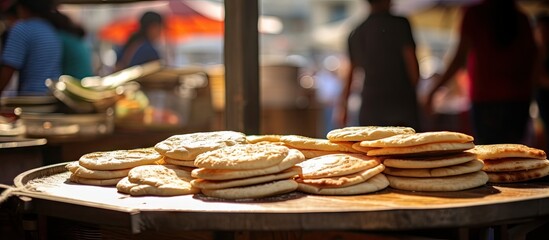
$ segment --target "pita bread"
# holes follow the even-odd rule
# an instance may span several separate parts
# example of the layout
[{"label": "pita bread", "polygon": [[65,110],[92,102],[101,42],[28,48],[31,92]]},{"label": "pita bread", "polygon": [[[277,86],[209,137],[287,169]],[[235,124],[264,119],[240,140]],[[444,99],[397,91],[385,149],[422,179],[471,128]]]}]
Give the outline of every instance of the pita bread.
[{"label": "pita bread", "polygon": [[92,170],[114,170],[127,169],[143,165],[156,164],[154,163],[162,158],[162,156],[152,148],[140,148],[142,149],[122,150],[89,153],[82,156],[79,160],[79,165]]},{"label": "pita bread", "polygon": [[448,155],[433,157],[426,157],[404,158],[388,158],[384,159],[383,164],[387,167],[407,169],[414,169],[437,168],[451,166],[462,164],[476,159],[476,155],[469,153],[463,153],[457,154]]},{"label": "pita bread", "polygon": [[233,145],[247,143],[246,136],[242,133],[231,131],[218,131],[214,132],[202,132],[178,135],[172,136],[156,144],[154,148],[161,154],[170,158],[180,160],[194,160],[198,154]]},{"label": "pita bread", "polygon": [[187,194],[198,193],[199,189],[193,187],[190,183],[192,179],[189,169],[180,168],[172,165],[148,165],[146,166],[141,166],[134,168],[129,172],[128,177],[129,182],[139,184],[139,186],[133,187],[129,190],[131,195],[159,195],[164,196],[183,195]]},{"label": "pita bread", "polygon": [[493,144],[489,145],[476,145],[474,149],[468,151],[477,154],[478,159],[485,160],[491,159],[510,158],[528,158],[545,159],[547,158],[546,153],[542,150],[534,148],[529,147],[521,144]]},{"label": "pita bread", "polygon": [[196,167],[194,164],[194,160],[180,160],[174,159],[167,157],[165,157],[164,160],[167,165],[174,165],[188,167]]},{"label": "pita bread", "polygon": [[454,176],[442,177],[425,178],[403,177],[393,176],[387,175],[391,187],[396,189],[412,191],[459,191],[479,187],[485,185],[488,180],[488,177],[486,173],[482,171],[478,171],[476,172]]},{"label": "pita bread", "polygon": [[280,142],[281,136],[283,135],[247,135],[246,138],[248,143],[253,144],[263,142]]},{"label": "pita bread", "polygon": [[119,192],[127,194],[131,194],[130,193],[131,188],[138,186],[140,184],[132,183],[130,182],[128,178],[129,177],[125,177],[119,181],[116,185],[116,187],[118,191]]},{"label": "pita bread", "polygon": [[348,175],[336,177],[323,178],[315,179],[308,179],[298,178],[295,180],[299,183],[303,183],[309,185],[313,185],[319,188],[345,187],[358,184],[366,181],[374,176],[375,176],[382,172],[385,168],[384,164],[380,164],[372,168],[364,170],[360,172]]},{"label": "pita bread", "polygon": [[202,168],[215,169],[240,170],[259,169],[278,165],[288,154],[289,150],[287,147],[270,144],[240,144],[203,153],[197,156],[194,162],[195,166]]},{"label": "pita bread", "polygon": [[318,157],[326,155],[343,153],[344,152],[333,151],[329,151],[313,150],[303,149],[299,149],[299,150],[305,157],[307,159]]},{"label": "pita bread", "polygon": [[338,143],[332,142],[326,139],[311,138],[303,136],[295,135],[283,135],[280,140],[286,145],[292,148],[301,149],[328,151],[347,152],[355,153],[358,152],[351,147],[352,143],[348,142],[344,142]]},{"label": "pita bread", "polygon": [[117,184],[122,178],[104,179],[96,179],[84,178],[76,176],[72,173],[69,178],[70,181],[76,183],[88,185],[105,186],[113,186]]},{"label": "pita bread", "polygon": [[378,191],[384,189],[389,186],[389,182],[385,176],[380,173],[369,179],[361,183],[345,187],[335,188],[323,188],[316,185],[311,185],[303,183],[298,183],[298,190],[307,193],[315,194],[320,195],[353,195],[369,193]]},{"label": "pita bread", "polygon": [[280,180],[272,182],[256,185],[248,186],[232,188],[220,189],[202,189],[202,193],[207,196],[212,197],[227,199],[254,199],[261,198],[278,195],[295,191],[299,185],[293,180]]},{"label": "pita bread", "polygon": [[305,160],[305,158],[301,152],[295,149],[290,149],[288,155],[280,164],[273,166],[261,169],[241,170],[230,170],[214,169],[198,168],[193,170],[191,174],[195,178],[210,180],[225,180],[246,178],[258,176],[271,174],[280,172],[294,166],[299,163]]},{"label": "pita bread", "polygon": [[483,163],[479,160],[473,160],[462,164],[444,167],[436,168],[413,169],[395,168],[387,167],[384,171],[385,174],[393,176],[412,177],[442,177],[458,175],[480,171],[483,167]]},{"label": "pita bread", "polygon": [[195,187],[202,189],[222,189],[236,187],[246,186],[258,184],[284,179],[292,179],[302,173],[300,167],[293,167],[282,172],[254,177],[231,180],[219,181],[215,181],[200,179],[195,179],[190,182]]},{"label": "pita bread", "polygon": [[502,183],[521,182],[544,177],[549,175],[549,165],[541,168],[535,169],[518,171],[506,172],[487,172],[489,178],[489,182],[496,183]]},{"label": "pita bread", "polygon": [[339,129],[335,129],[327,133],[327,138],[331,141],[357,141],[372,140],[376,140],[401,134],[411,134],[416,133],[414,129],[409,127],[387,126],[388,127],[380,126],[357,126],[353,127],[348,127]]},{"label": "pita bread", "polygon": [[544,160],[538,159],[511,158],[504,158],[500,159],[488,160],[484,161],[484,166],[482,170],[489,172],[502,172],[517,171],[535,169],[541,168],[549,166],[549,160],[545,159]]},{"label": "pita bread", "polygon": [[389,156],[393,155],[410,156],[427,156],[446,155],[452,153],[457,153],[462,152],[466,150],[474,148],[474,143],[470,142],[465,143],[432,143],[409,147],[393,147],[379,148],[371,150],[366,153],[369,156]]},{"label": "pita bread", "polygon": [[81,166],[79,166],[78,161],[75,161],[70,163],[66,165],[66,168],[74,175],[78,177],[84,178],[95,179],[107,179],[122,178],[127,176],[130,169],[114,170],[93,170],[85,168]]},{"label": "pita bread", "polygon": [[473,142],[474,138],[472,136],[465,134],[456,132],[442,131],[436,132],[427,132],[411,134],[407,134],[397,135],[377,140],[366,141],[362,141],[359,146],[368,147],[408,147],[421,145],[433,143],[439,143],[443,142],[448,143],[462,143]]},{"label": "pita bread", "polygon": [[370,151],[371,150],[377,149],[379,148],[368,147],[364,147],[360,146],[360,142],[356,142],[352,144],[351,147],[356,150],[362,153],[366,153]]},{"label": "pita bread", "polygon": [[372,168],[380,164],[379,160],[359,154],[331,154],[309,159],[296,165],[302,167],[302,178],[306,179],[315,178],[323,178],[341,176],[347,175],[363,171],[364,170]]}]

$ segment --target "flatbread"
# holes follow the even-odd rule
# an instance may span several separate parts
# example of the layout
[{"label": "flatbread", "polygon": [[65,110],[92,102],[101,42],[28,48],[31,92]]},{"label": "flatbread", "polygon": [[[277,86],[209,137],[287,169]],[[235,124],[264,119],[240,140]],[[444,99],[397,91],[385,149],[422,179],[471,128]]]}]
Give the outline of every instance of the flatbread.
[{"label": "flatbread", "polygon": [[360,154],[331,154],[309,159],[296,165],[302,167],[302,178],[307,179],[314,178],[312,179],[332,177],[343,176],[356,173],[368,169],[372,168],[380,164],[380,160]]},{"label": "flatbread", "polygon": [[443,155],[445,156],[427,157],[403,158],[388,158],[384,159],[383,164],[387,167],[407,169],[416,169],[437,168],[457,165],[465,163],[476,159],[476,155],[469,153],[459,153],[461,154]]},{"label": "flatbread", "polygon": [[366,153],[370,151],[371,150],[377,149],[379,148],[368,147],[364,147],[360,146],[360,142],[356,142],[352,144],[351,147],[356,150],[362,153]]},{"label": "flatbread", "polygon": [[188,167],[196,167],[194,164],[194,160],[180,160],[174,159],[167,157],[165,157],[164,160],[167,163],[165,164],[174,165]]},{"label": "flatbread", "polygon": [[364,147],[408,147],[422,145],[432,143],[439,143],[443,142],[450,143],[462,143],[473,142],[474,138],[472,136],[465,134],[456,132],[444,131],[438,131],[434,132],[427,132],[411,134],[403,134],[376,140],[367,141],[363,141],[359,144]]},{"label": "flatbread", "polygon": [[211,151],[198,155],[194,161],[195,166],[202,168],[215,169],[240,170],[258,169],[265,168],[277,165],[288,155],[289,150],[287,147],[270,144],[240,144]]},{"label": "flatbread", "polygon": [[337,188],[323,188],[316,185],[311,185],[302,183],[298,183],[298,190],[307,193],[315,194],[320,195],[351,195],[364,194],[378,191],[384,189],[389,186],[389,182],[385,176],[380,173],[371,178],[364,182],[357,184],[345,187]]},{"label": "flatbread", "polygon": [[265,168],[260,169],[242,170],[235,170],[213,169],[198,168],[193,170],[191,174],[195,178],[210,180],[225,180],[246,178],[258,176],[271,174],[281,172],[296,165],[297,164],[305,160],[305,158],[301,152],[295,149],[290,149],[288,155],[280,164],[273,166]]},{"label": "flatbread", "polygon": [[178,160],[194,160],[198,154],[233,145],[247,143],[246,136],[242,133],[231,131],[217,131],[215,132],[202,132],[178,135],[172,136],[156,144],[154,148],[163,155]]},{"label": "flatbread", "polygon": [[214,181],[201,179],[195,179],[190,182],[195,187],[202,189],[221,189],[237,187],[247,186],[269,182],[277,180],[286,179],[292,179],[300,174],[301,174],[301,168],[297,167],[293,167],[278,173],[248,178],[237,179],[233,180],[218,181]]},{"label": "flatbread", "polygon": [[280,139],[282,135],[247,135],[246,138],[248,143],[253,144],[261,142],[280,142]]},{"label": "flatbread", "polygon": [[70,181],[76,183],[88,185],[105,186],[113,186],[117,184],[122,178],[104,179],[96,179],[84,178],[76,176],[72,173],[69,178]]},{"label": "flatbread", "polygon": [[135,183],[131,183],[128,178],[129,177],[125,177],[119,181],[116,185],[116,187],[118,191],[119,192],[127,194],[131,194],[130,193],[131,188],[138,186],[140,184]]},{"label": "flatbread", "polygon": [[389,126],[356,126],[352,127],[348,127],[339,129],[335,129],[327,133],[327,138],[331,141],[355,141],[376,140],[401,134],[411,134],[416,133],[414,129],[409,127]]},{"label": "flatbread", "polygon": [[393,155],[408,156],[429,156],[444,155],[452,153],[457,153],[462,152],[466,150],[471,149],[475,146],[473,142],[468,142],[466,143],[430,143],[416,146],[408,147],[391,147],[379,148],[371,150],[366,153],[369,156],[389,156]]},{"label": "flatbread", "polygon": [[156,164],[154,163],[162,158],[162,156],[152,148],[140,148],[142,149],[122,150],[89,153],[82,156],[79,160],[79,165],[92,170],[114,170],[127,169],[143,165]]},{"label": "flatbread", "polygon": [[518,171],[506,172],[487,172],[489,178],[489,182],[494,183],[503,183],[520,182],[535,179],[541,178],[549,175],[549,165],[541,168],[535,169]]},{"label": "flatbread", "polygon": [[478,171],[476,172],[454,176],[442,177],[425,178],[403,177],[393,176],[387,175],[391,187],[396,189],[412,191],[426,191],[430,192],[437,191],[459,191],[479,187],[485,185],[488,180],[488,175],[482,171]]},{"label": "flatbread", "polygon": [[489,172],[502,172],[517,171],[535,169],[541,168],[549,166],[549,160],[545,159],[543,160],[539,159],[523,158],[504,158],[500,159],[488,160],[484,161],[484,166],[482,170]]},{"label": "flatbread", "polygon": [[384,171],[385,175],[408,177],[442,177],[458,175],[480,171],[482,169],[483,165],[482,161],[478,160],[473,160],[462,164],[444,167],[436,168],[412,169],[395,168],[387,167]]},{"label": "flatbread", "polygon": [[154,195],[167,196],[191,194],[200,192],[199,190],[191,185],[190,182],[193,178],[191,177],[190,170],[171,165],[149,165],[145,166],[140,166],[132,169],[128,175],[128,180],[132,183],[140,184],[139,185],[130,189],[130,195]]},{"label": "flatbread", "polygon": [[352,153],[356,153],[357,151],[351,148],[352,142],[332,142],[326,139],[311,138],[303,136],[295,135],[283,135],[279,140],[291,148],[302,149],[316,150],[327,151],[348,152]]},{"label": "flatbread", "polygon": [[78,160],[70,163],[66,165],[66,168],[74,175],[78,177],[84,178],[95,179],[110,179],[126,177],[127,176],[130,169],[115,170],[94,170],[88,169],[83,167],[78,164]]},{"label": "flatbread", "polygon": [[222,189],[202,189],[202,193],[207,196],[212,197],[227,199],[254,199],[261,198],[278,195],[295,191],[299,185],[293,180],[279,180],[272,182],[256,185],[241,187],[230,188]]},{"label": "flatbread", "polygon": [[478,158],[482,160],[494,159],[507,158],[528,158],[545,159],[547,158],[546,153],[542,150],[534,148],[529,147],[521,144],[493,144],[489,145],[476,145],[474,149],[468,151],[477,154]]},{"label": "flatbread", "polygon": [[364,182],[373,177],[381,173],[385,168],[384,164],[380,164],[372,168],[364,170],[360,172],[348,175],[336,177],[323,178],[315,179],[308,179],[298,178],[295,180],[299,183],[303,183],[309,185],[313,185],[319,188],[331,188],[336,187],[340,188],[358,184]]},{"label": "flatbread", "polygon": [[299,149],[299,150],[305,157],[307,159],[318,157],[326,155],[343,153],[344,152],[334,151],[329,151],[315,150],[303,149]]}]

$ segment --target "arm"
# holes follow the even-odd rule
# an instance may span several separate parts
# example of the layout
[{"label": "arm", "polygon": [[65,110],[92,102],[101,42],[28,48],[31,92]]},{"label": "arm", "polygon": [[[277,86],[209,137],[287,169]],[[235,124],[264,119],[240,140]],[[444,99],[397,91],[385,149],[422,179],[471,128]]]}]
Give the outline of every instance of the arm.
[{"label": "arm", "polygon": [[354,71],[355,67],[351,60],[350,65],[348,71],[344,79],[344,85],[342,90],[342,94],[340,98],[339,103],[336,107],[335,114],[336,119],[336,124],[340,127],[345,127],[347,122],[348,115],[347,111],[348,101],[351,91],[352,82],[354,77]]},{"label": "arm", "polygon": [[419,66],[415,50],[415,48],[411,46],[405,46],[403,49],[403,54],[409,79],[410,79],[411,83],[414,88],[417,86],[419,78]]},{"label": "arm", "polygon": [[15,72],[15,69],[11,67],[6,65],[2,65],[0,69],[0,93],[4,91],[5,88],[8,84],[12,77],[14,72]]}]

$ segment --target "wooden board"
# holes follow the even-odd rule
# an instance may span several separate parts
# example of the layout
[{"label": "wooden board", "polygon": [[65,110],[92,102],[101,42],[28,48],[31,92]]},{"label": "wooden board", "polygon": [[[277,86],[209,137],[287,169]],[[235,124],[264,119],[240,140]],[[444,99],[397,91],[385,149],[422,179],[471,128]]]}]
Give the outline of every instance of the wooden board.
[{"label": "wooden board", "polygon": [[549,215],[549,183],[544,181],[503,185],[490,185],[465,191],[451,192],[414,192],[402,191],[389,188],[373,194],[352,196],[316,196],[295,192],[276,197],[259,200],[230,201],[206,197],[201,194],[171,197],[133,197],[118,193],[114,187],[102,187],[74,184],[67,181],[69,173],[63,170],[64,163],[24,172],[15,179],[17,185],[26,184],[34,188],[18,192],[20,196],[30,197],[32,209],[38,213],[58,217],[129,228],[135,233],[153,229],[166,231],[201,230],[231,231],[244,230],[257,231],[306,230],[403,230],[448,227],[465,227],[487,225]]}]

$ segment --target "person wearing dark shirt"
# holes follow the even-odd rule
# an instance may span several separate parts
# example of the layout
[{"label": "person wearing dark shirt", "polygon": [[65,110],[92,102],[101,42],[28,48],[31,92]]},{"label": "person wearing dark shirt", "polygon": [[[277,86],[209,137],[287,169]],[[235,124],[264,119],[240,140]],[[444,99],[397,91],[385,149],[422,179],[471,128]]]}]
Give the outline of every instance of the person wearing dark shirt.
[{"label": "person wearing dark shirt", "polygon": [[419,130],[419,115],[416,94],[416,87],[419,77],[419,69],[415,51],[415,43],[409,22],[406,18],[393,15],[390,12],[391,0],[369,0],[371,11],[370,16],[350,34],[348,41],[348,48],[351,66],[346,86],[343,91],[342,100],[340,106],[340,124],[344,125],[346,121],[346,109],[355,70],[360,69],[364,71],[364,80],[362,94],[362,103],[359,115],[359,125],[389,126],[407,126]]},{"label": "person wearing dark shirt", "polygon": [[513,0],[485,0],[480,3],[466,8],[463,16],[458,47],[456,53],[446,71],[438,80],[429,94],[426,108],[431,108],[434,93],[454,76],[459,69],[466,66],[468,76],[470,83],[471,113],[476,144],[513,143],[522,143],[526,134],[530,117],[529,108],[533,95],[534,72],[537,51],[528,17],[520,11]]},{"label": "person wearing dark shirt", "polygon": [[161,15],[155,12],[145,12],[140,19],[140,26],[137,32],[132,35],[128,40],[119,53],[116,65],[116,70],[119,70],[133,66],[143,64],[152,61],[159,60],[160,56],[157,50],[155,49],[154,44],[161,35],[163,23],[163,19]]}]

